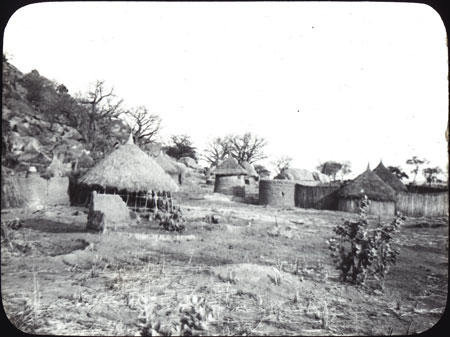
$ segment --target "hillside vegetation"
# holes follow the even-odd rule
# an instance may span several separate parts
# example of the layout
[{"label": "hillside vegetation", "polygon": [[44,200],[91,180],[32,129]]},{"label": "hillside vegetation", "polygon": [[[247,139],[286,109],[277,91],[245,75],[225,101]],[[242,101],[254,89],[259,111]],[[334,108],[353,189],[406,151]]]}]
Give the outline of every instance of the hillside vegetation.
[{"label": "hillside vegetation", "polygon": [[92,94],[100,94],[99,89],[105,90],[104,82],[97,82],[95,89],[91,91],[84,97],[80,95],[72,95],[65,85],[48,79],[40,74],[36,69],[25,75],[3,57],[2,124],[2,165],[12,169],[19,173],[27,170],[31,166],[35,166],[39,172],[43,173],[54,157],[60,157],[68,169],[77,161],[84,162],[95,162],[113,149],[115,142],[123,143],[130,133],[130,127],[119,118],[121,101],[116,101],[112,91],[108,91],[109,96],[102,102],[93,102]]}]

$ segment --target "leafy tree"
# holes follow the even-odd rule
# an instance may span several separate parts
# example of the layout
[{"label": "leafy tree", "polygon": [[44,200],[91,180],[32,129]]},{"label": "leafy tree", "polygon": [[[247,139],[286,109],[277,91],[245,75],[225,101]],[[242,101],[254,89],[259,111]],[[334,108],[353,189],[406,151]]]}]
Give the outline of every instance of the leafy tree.
[{"label": "leafy tree", "polygon": [[183,157],[189,157],[197,160],[196,148],[193,145],[189,135],[172,135],[171,138],[171,145],[167,149],[166,154],[174,158],[179,159]]},{"label": "leafy tree", "polygon": [[88,109],[86,118],[87,126],[87,137],[92,150],[95,150],[99,144],[99,129],[101,123],[102,125],[102,132],[110,130],[104,126],[119,117],[122,113],[121,107],[123,100],[117,100],[114,92],[114,88],[107,90],[104,81],[96,81],[94,88],[89,90],[85,97],[79,98],[79,103],[87,107]]},{"label": "leafy tree", "polygon": [[280,173],[289,168],[292,161],[292,158],[284,155],[277,158],[277,159],[272,162],[272,164],[276,167],[277,173]]},{"label": "leafy tree", "polygon": [[419,167],[424,164],[427,164],[428,162],[425,158],[421,159],[420,160],[417,156],[413,156],[412,158],[407,160],[406,163],[406,164],[411,165],[414,167],[411,171],[414,175],[413,182],[412,180],[413,185],[416,181],[416,178],[419,171]]},{"label": "leafy tree", "polygon": [[264,166],[259,164],[255,164],[254,167],[256,171],[261,178],[265,177],[269,177],[271,175],[271,171],[269,170]]},{"label": "leafy tree", "polygon": [[317,167],[318,171],[326,175],[327,175],[334,181],[336,180],[336,176],[343,166],[343,164],[335,161],[327,161],[323,163],[322,163]]},{"label": "leafy tree", "polygon": [[348,161],[344,161],[343,163],[342,161],[342,166],[340,170],[341,175],[341,179],[344,180],[344,177],[348,174],[352,172],[351,167],[351,163]]},{"label": "leafy tree", "polygon": [[387,169],[396,176],[400,180],[404,178],[408,179],[409,177],[399,166],[393,167],[395,166],[388,166]]},{"label": "leafy tree", "polygon": [[20,80],[20,82],[25,89],[27,89],[25,96],[28,101],[35,105],[35,107],[39,108],[43,105],[48,102],[52,89],[54,92],[54,85],[51,81],[40,75],[37,70],[32,70],[31,72],[23,76]]},{"label": "leafy tree", "polygon": [[422,172],[426,179],[427,183],[431,184],[438,181],[437,175],[438,175],[444,172],[443,171],[440,167],[430,167],[422,169]]},{"label": "leafy tree", "polygon": [[161,127],[161,118],[157,115],[153,114],[149,114],[147,108],[143,106],[139,106],[141,107],[134,108],[126,112],[126,115],[131,118],[132,127],[132,131],[134,136],[135,142],[139,145],[143,147],[155,141],[155,138],[159,132]]}]

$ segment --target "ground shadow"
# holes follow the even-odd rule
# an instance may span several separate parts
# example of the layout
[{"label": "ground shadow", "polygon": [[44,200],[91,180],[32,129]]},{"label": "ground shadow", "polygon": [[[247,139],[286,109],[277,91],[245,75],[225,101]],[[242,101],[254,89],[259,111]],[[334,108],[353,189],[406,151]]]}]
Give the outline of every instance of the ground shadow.
[{"label": "ground shadow", "polygon": [[81,223],[67,223],[59,222],[47,219],[22,219],[23,227],[44,232],[53,233],[75,233],[86,232],[86,225]]}]

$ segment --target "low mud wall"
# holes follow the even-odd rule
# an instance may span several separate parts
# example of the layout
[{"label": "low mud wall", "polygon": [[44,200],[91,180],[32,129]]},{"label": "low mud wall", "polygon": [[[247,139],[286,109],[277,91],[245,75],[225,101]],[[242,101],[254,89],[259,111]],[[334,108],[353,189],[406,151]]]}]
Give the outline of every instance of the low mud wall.
[{"label": "low mud wall", "polygon": [[56,177],[48,180],[34,174],[27,177],[18,177],[17,180],[20,192],[25,202],[25,205],[29,207],[36,207],[48,205],[66,205],[70,204],[68,192],[69,180],[67,177]]}]

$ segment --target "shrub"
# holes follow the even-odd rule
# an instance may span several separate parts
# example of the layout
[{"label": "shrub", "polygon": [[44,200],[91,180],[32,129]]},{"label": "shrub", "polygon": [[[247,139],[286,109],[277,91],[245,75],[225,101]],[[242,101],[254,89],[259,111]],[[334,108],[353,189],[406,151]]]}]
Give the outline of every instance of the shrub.
[{"label": "shrub", "polygon": [[143,309],[138,324],[140,327],[138,334],[142,336],[197,336],[208,335],[209,323],[214,320],[213,315],[213,310],[206,302],[205,298],[194,296],[187,297],[175,308],[160,305],[154,302],[155,297],[142,299]]},{"label": "shrub", "polygon": [[180,208],[176,208],[171,212],[166,213],[160,212],[158,212],[155,216],[155,220],[159,220],[159,226],[166,230],[171,231],[177,231],[181,232],[185,230],[185,227],[183,223],[185,221],[182,215],[181,209]]},{"label": "shrub", "polygon": [[403,219],[402,215],[398,212],[395,218],[391,223],[387,223],[379,222],[375,229],[368,229],[369,224],[366,217],[367,209],[370,203],[365,195],[360,202],[359,221],[345,221],[343,225],[338,225],[333,229],[335,236],[328,240],[329,248],[332,252],[331,254],[344,282],[349,282],[355,284],[363,284],[368,276],[373,276],[375,280],[380,281],[379,285],[383,287],[384,278],[389,270],[390,266],[395,265],[397,256],[399,253],[399,249],[393,246],[395,233],[398,231]]}]

